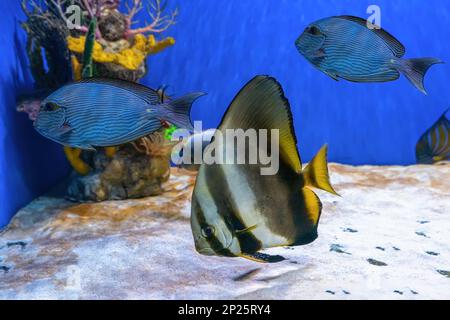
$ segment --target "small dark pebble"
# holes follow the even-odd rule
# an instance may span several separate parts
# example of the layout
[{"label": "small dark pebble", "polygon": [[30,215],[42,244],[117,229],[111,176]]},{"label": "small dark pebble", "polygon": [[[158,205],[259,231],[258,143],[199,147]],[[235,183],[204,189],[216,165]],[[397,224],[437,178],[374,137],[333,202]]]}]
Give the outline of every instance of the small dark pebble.
[{"label": "small dark pebble", "polygon": [[335,292],[330,290],[326,290],[326,292],[331,294],[334,295],[335,295]]},{"label": "small dark pebble", "polygon": [[438,273],[442,275],[448,277],[446,278],[450,278],[450,271],[442,270],[437,270]]},{"label": "small dark pebble", "polygon": [[8,242],[7,245],[8,248],[15,246],[20,246],[22,250],[23,249],[26,247],[27,243],[23,241],[11,241],[13,242]]},{"label": "small dark pebble", "polygon": [[8,273],[11,268],[12,267],[2,266],[4,265],[0,266],[0,270],[4,272],[4,273]]},{"label": "small dark pebble", "polygon": [[348,295],[351,293],[345,290],[342,290],[342,291],[344,294]]},{"label": "small dark pebble", "polygon": [[347,232],[354,233],[359,232],[357,230],[350,228],[347,228],[343,229],[343,232]]},{"label": "small dark pebble", "polygon": [[426,220],[418,220],[420,221],[416,221],[420,224],[426,224],[430,222]]},{"label": "small dark pebble", "polygon": [[333,252],[342,253],[344,254],[351,255],[351,253],[346,252],[343,247],[344,246],[342,246],[338,244],[331,244],[330,247],[329,251]]},{"label": "small dark pebble", "polygon": [[400,251],[401,250],[397,247],[393,246],[392,248],[396,251]]},{"label": "small dark pebble", "polygon": [[422,236],[428,238],[430,238],[423,232],[415,232],[417,235]]},{"label": "small dark pebble", "polygon": [[437,256],[440,254],[432,251],[426,251],[426,252],[428,255]]},{"label": "small dark pebble", "polygon": [[378,246],[375,248],[382,251],[385,251],[385,248]]},{"label": "small dark pebble", "polygon": [[291,264],[298,264],[298,262],[296,261],[290,261]]},{"label": "small dark pebble", "polygon": [[387,264],[381,261],[376,260],[371,258],[367,259],[368,262],[373,265],[378,266],[387,266]]},{"label": "small dark pebble", "polygon": [[415,291],[413,291],[415,290],[410,290],[412,294],[416,295],[419,293]]},{"label": "small dark pebble", "polygon": [[395,293],[402,295],[403,295],[403,292],[398,290],[394,290],[394,294]]}]

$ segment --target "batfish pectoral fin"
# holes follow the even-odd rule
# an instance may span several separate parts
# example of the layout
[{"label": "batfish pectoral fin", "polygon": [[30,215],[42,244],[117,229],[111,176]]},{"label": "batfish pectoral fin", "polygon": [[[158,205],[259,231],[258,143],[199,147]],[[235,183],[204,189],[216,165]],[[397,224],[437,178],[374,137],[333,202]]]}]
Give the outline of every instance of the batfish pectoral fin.
[{"label": "batfish pectoral fin", "polygon": [[253,254],[249,254],[243,253],[239,255],[241,257],[255,262],[264,263],[276,263],[285,260],[285,258],[279,255],[270,255],[259,252],[257,252]]},{"label": "batfish pectoral fin", "polygon": [[247,228],[240,230],[236,230],[235,233],[237,235],[239,235],[251,232],[252,231],[257,228],[258,225],[255,225],[251,226]]},{"label": "batfish pectoral fin", "polygon": [[324,70],[324,73],[334,80],[337,81],[339,81],[339,76],[338,76],[336,71],[332,70]]}]

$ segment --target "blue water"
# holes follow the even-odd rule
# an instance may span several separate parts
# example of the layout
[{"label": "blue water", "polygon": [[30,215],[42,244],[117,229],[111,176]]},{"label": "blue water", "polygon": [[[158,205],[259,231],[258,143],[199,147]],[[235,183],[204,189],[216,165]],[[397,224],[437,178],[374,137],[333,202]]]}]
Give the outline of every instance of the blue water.
[{"label": "blue water", "polygon": [[[170,0],[170,4],[178,6],[180,12],[177,24],[165,34],[175,37],[177,45],[149,59],[149,73],[142,83],[155,87],[164,84],[170,85],[170,93],[180,95],[190,91],[204,90],[209,95],[196,102],[192,119],[204,121],[204,127],[216,127],[235,93],[256,74],[268,74],[276,77],[281,83],[292,106],[301,155],[304,160],[309,160],[324,142],[329,144],[329,157],[331,161],[353,164],[394,164],[405,165],[415,163],[414,148],[418,137],[450,106],[450,2],[446,0],[400,0],[392,1],[336,0],[330,1],[308,0]],[[439,58],[449,63],[433,67],[427,74],[426,85],[428,96],[424,96],[403,77],[395,82],[376,84],[357,84],[343,81],[335,82],[311,66],[296,50],[293,43],[308,23],[327,16],[345,14],[367,17],[366,10],[371,3],[380,6],[382,15],[382,26],[401,41],[407,49],[406,57],[414,58],[430,56]],[[16,49],[15,43],[24,44],[24,34],[14,19],[23,19],[18,2],[0,1],[0,10],[5,13],[1,21],[0,100],[0,226],[6,223],[19,207],[47,189],[67,173],[68,168],[60,147],[36,134],[25,116],[14,111],[15,92],[30,86],[31,79],[18,66],[18,60],[23,53]]]}]

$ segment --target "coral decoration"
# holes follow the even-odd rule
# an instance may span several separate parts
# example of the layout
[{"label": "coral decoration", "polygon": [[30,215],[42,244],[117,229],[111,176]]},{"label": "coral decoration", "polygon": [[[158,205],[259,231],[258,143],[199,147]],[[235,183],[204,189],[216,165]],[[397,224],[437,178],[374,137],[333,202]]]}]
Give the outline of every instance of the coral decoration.
[{"label": "coral decoration", "polygon": [[80,156],[82,151],[83,150],[74,148],[68,147],[64,147],[64,151],[67,159],[76,172],[83,176],[87,175],[91,170],[91,169],[85,162],[80,159]]},{"label": "coral decoration", "polygon": [[[137,70],[142,65],[149,54],[154,54],[160,52],[170,46],[174,45],[175,41],[171,36],[161,41],[156,41],[154,36],[152,34],[148,39],[143,35],[138,33],[135,37],[133,46],[115,53],[105,51],[101,44],[97,41],[94,42],[93,55],[93,60],[98,63],[113,63],[118,64],[130,70]],[[71,52],[82,54],[84,50],[86,38],[84,35],[77,38],[69,36],[67,39],[68,47]]]},{"label": "coral decoration", "polygon": [[76,57],[77,56],[72,55],[71,59],[73,76],[75,81],[81,80],[82,70],[82,66]]}]

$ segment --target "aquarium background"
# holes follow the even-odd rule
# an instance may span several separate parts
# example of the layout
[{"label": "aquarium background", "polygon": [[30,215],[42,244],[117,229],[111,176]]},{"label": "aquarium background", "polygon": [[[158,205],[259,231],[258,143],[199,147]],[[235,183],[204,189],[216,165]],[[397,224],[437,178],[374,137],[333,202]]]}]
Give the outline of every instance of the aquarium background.
[{"label": "aquarium background", "polygon": [[[203,91],[209,94],[196,102],[192,116],[193,120],[203,120],[204,128],[216,127],[229,103],[244,84],[257,74],[268,74],[277,78],[283,86],[292,107],[300,154],[305,161],[309,160],[323,143],[329,143],[329,161],[351,164],[407,165],[415,163],[414,148],[419,136],[430,127],[450,104],[450,65],[446,64],[432,67],[426,77],[427,96],[420,93],[403,76],[397,81],[379,84],[357,84],[343,81],[335,82],[309,64],[296,50],[294,41],[309,23],[327,16],[346,14],[367,17],[366,8],[374,3],[382,9],[382,26],[401,41],[407,49],[406,57],[413,58],[432,56],[450,62],[450,3],[446,0],[404,0],[388,1],[336,0],[332,1],[300,0],[170,0],[170,5],[179,7],[178,23],[166,33],[176,39],[175,46],[149,59],[149,73],[142,83],[155,87],[165,84],[170,86],[169,93],[178,96],[191,91]],[[60,146],[43,138],[35,132],[25,114],[15,112],[15,96],[31,88],[32,80],[27,70],[21,67],[25,59],[25,35],[18,23],[24,19],[19,0],[0,2],[1,21],[0,46],[1,50],[0,69],[0,227],[5,225],[17,210],[38,195],[44,192],[69,173],[69,168]]]}]

